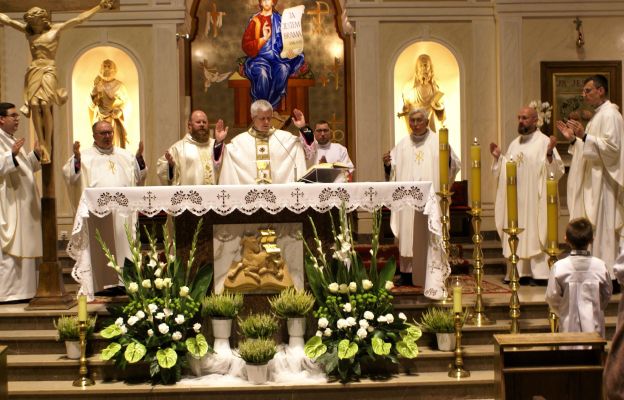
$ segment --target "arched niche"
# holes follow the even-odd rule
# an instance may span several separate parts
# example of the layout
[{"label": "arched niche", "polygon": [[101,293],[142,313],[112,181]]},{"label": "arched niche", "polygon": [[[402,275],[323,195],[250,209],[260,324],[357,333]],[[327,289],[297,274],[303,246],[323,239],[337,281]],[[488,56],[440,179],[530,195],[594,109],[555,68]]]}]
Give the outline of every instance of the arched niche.
[{"label": "arched niche", "polygon": [[139,76],[137,67],[130,55],[120,48],[109,46],[99,46],[87,50],[79,56],[73,67],[71,79],[72,83],[71,89],[72,97],[72,124],[73,141],[79,140],[83,148],[90,145],[93,141],[89,108],[92,103],[91,95],[95,79],[99,74],[103,60],[111,60],[116,64],[117,72],[115,78],[123,83],[127,92],[127,100],[123,107],[124,123],[128,142],[125,147],[133,153],[137,150],[138,144],[141,139],[140,91]]},{"label": "arched niche", "polygon": [[408,128],[402,119],[395,116],[402,111],[403,105],[402,93],[404,87],[412,83],[414,79],[416,63],[418,58],[422,53],[430,56],[433,66],[434,78],[443,94],[442,100],[444,104],[446,117],[445,125],[449,131],[449,143],[457,155],[461,158],[461,114],[460,91],[460,73],[458,61],[451,51],[442,44],[431,41],[419,41],[411,44],[402,51],[397,58],[394,68],[394,140],[396,145],[405,135],[409,134]]}]

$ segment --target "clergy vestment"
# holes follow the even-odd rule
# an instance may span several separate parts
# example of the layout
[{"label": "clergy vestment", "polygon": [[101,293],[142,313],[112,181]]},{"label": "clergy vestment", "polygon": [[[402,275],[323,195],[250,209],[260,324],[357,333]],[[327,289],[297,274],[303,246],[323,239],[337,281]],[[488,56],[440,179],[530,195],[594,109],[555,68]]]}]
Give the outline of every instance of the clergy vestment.
[{"label": "clergy vestment", "polygon": [[[322,157],[325,157],[325,162],[332,163],[342,163],[349,167],[349,172],[353,171],[354,166],[350,158],[346,147],[338,143],[329,142],[323,145],[322,145],[317,142],[315,159],[314,164],[319,164]],[[347,182],[346,172],[337,178],[336,182]]]},{"label": "clergy vestment", "polygon": [[572,156],[568,177],[567,198],[570,219],[582,217],[588,218],[594,227],[594,240],[592,246],[592,253],[604,261],[609,269],[610,277],[614,280],[613,265],[619,252],[619,247],[624,241],[622,237],[622,227],[624,220],[624,122],[617,106],[608,100],[596,108],[596,112],[584,130],[587,134],[585,141],[578,139],[574,140],[568,151]]},{"label": "clergy vestment", "polygon": [[157,163],[157,174],[162,185],[211,185],[216,184],[218,180],[219,164],[221,160],[214,160],[214,149],[215,139],[211,138],[206,143],[200,143],[193,139],[191,135],[187,133],[185,137],[172,145],[168,150],[175,163],[173,170],[173,176],[170,176],[169,171],[170,170],[168,162],[164,156],[160,157]]},{"label": "clergy vestment", "polygon": [[250,127],[249,131],[243,132],[232,139],[226,147],[219,179],[219,184],[247,184],[270,183],[287,183],[296,181],[303,176],[306,170],[306,160],[312,157],[314,145],[306,147],[303,136],[297,137],[286,131],[272,129],[264,134]]},{"label": "clergy vestment", "polygon": [[40,197],[35,180],[34,173],[41,169],[41,165],[34,152],[26,153],[23,146],[15,158],[17,166],[12,157],[12,147],[17,139],[0,129],[0,195],[1,199],[0,204],[0,302],[27,299],[34,297],[37,285],[36,258],[42,257],[42,243]]},{"label": "clergy vestment", "polygon": [[[433,281],[441,277],[434,275],[442,273],[445,279],[449,272],[448,261],[443,250],[439,252],[443,259],[437,260],[429,251],[434,247],[439,249],[441,245],[435,246],[427,246],[432,237],[428,230],[421,227],[428,227],[427,216],[422,213],[416,213],[412,208],[391,212],[391,228],[394,235],[398,240],[400,255],[400,270],[404,273],[412,273],[412,280],[415,285],[425,287],[425,295],[428,295],[428,289],[434,287]],[[410,135],[402,139],[391,151],[391,170],[390,179],[396,181],[431,181],[436,192],[440,191],[439,166],[439,136],[435,133],[428,129],[426,133],[421,136]],[[460,168],[459,159],[451,149],[451,158],[449,172],[449,184],[453,182]],[[422,232],[426,232],[427,237],[422,237]]]},{"label": "clergy vestment", "polygon": [[[96,238],[96,228],[100,231],[102,238],[114,255],[119,266],[123,266],[125,258],[132,259],[129,245],[126,234],[126,225],[133,233],[137,220],[137,214],[123,215],[114,211],[104,218],[99,218],[93,215],[89,219],[89,243],[82,243],[80,249],[68,248],[68,252],[76,262],[72,275],[81,285],[81,292],[87,295],[91,302],[95,293],[109,287],[120,285],[120,281],[115,270],[107,266],[108,262]],[[81,152],[80,169],[76,171],[76,162],[73,155],[63,167],[63,174],[76,207],[79,199],[84,189],[94,187],[126,187],[143,185],[146,174],[146,167],[142,171],[134,155],[125,149],[114,147],[108,151],[94,146]]]},{"label": "clergy vestment", "polygon": [[[607,399],[620,399],[624,398],[624,374],[621,373],[624,369],[624,296],[621,295],[618,310],[618,318],[616,326],[616,330],[612,338],[611,344],[604,368],[603,379]],[[624,283],[624,250],[620,254],[613,268],[615,276],[621,287]]]},{"label": "clergy vestment", "polygon": [[[557,181],[564,173],[564,165],[556,149],[553,149],[552,163],[547,160],[547,151],[550,139],[538,129],[532,133],[525,135],[520,135],[511,142],[505,154],[492,164],[492,172],[497,182],[495,206],[495,223],[503,248],[503,254],[507,259],[511,254],[508,242],[508,235],[502,231],[508,224],[507,217],[506,162],[513,159],[517,164],[517,182],[518,226],[524,230],[519,236],[517,254],[520,259],[517,265],[519,277],[527,276],[536,279],[548,279],[549,273],[547,255],[543,250],[547,248],[547,224],[546,211],[547,207],[546,180],[551,174]],[[509,268],[505,278],[509,279]]]},{"label": "clergy vestment", "polygon": [[546,293],[546,300],[553,311],[559,318],[560,332],[599,332],[604,339],[605,335],[605,327],[604,312],[612,295],[612,283],[605,263],[597,257],[581,254],[573,249],[571,255],[555,263],[551,270]]}]

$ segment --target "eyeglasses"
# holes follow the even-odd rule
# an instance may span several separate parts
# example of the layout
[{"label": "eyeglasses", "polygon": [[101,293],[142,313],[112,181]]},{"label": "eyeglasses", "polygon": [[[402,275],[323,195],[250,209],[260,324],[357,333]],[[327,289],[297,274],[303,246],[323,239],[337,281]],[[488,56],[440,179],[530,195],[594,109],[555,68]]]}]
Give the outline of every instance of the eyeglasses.
[{"label": "eyeglasses", "polygon": [[583,93],[587,94],[592,92],[595,89],[593,88],[584,88],[583,91]]},{"label": "eyeglasses", "polygon": [[3,117],[10,117],[14,119],[19,119],[20,117],[21,116],[17,113],[13,113],[9,114]]},{"label": "eyeglasses", "polygon": [[96,133],[100,135],[102,136],[113,135],[113,131],[111,130],[109,131],[101,131]]}]

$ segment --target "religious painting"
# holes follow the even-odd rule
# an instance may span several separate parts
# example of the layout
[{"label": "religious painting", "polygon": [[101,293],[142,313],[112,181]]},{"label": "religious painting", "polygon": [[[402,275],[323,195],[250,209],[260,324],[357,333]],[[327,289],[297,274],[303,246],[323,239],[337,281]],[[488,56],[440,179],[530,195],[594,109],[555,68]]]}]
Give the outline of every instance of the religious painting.
[{"label": "religious painting", "polygon": [[575,119],[580,121],[585,125],[589,122],[594,112],[592,108],[584,104],[582,93],[585,79],[591,75],[600,74],[604,75],[609,83],[609,90],[608,97],[610,101],[621,106],[621,61],[605,61],[551,62],[543,61],[541,65],[541,99],[550,103],[553,107],[551,123],[542,125],[541,130],[549,135],[555,133],[558,141],[567,144],[567,140],[554,127],[554,123],[559,120]]}]

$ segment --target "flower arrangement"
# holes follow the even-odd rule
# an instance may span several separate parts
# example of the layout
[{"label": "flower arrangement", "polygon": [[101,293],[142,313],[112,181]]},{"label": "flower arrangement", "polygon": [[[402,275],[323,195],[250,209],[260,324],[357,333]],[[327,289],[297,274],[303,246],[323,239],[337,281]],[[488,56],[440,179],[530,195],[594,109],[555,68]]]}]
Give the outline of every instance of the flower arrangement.
[{"label": "flower arrangement", "polygon": [[530,107],[536,110],[538,116],[537,127],[540,128],[546,123],[546,124],[550,123],[551,118],[552,114],[552,106],[547,102],[541,102],[541,100],[534,100],[529,103],[529,107]]},{"label": "flower arrangement", "polygon": [[264,339],[246,339],[239,343],[238,352],[239,356],[247,363],[257,365],[267,364],[273,358],[277,351],[275,342],[271,339],[262,338]]},{"label": "flower arrangement", "polygon": [[244,319],[239,318],[238,323],[242,335],[248,338],[252,339],[269,338],[276,332],[279,327],[277,322],[273,316],[268,314],[251,314]]},{"label": "flower arrangement", "polygon": [[199,319],[201,300],[205,295],[212,279],[213,270],[209,265],[199,266],[192,275],[192,270],[198,237],[202,224],[201,219],[194,234],[188,262],[184,266],[176,256],[175,240],[170,240],[167,229],[163,226],[164,246],[164,254],[158,254],[155,236],[146,231],[149,242],[149,250],[146,256],[142,254],[139,233],[135,239],[130,230],[126,228],[128,239],[132,253],[132,260],[127,260],[121,269],[110,251],[97,232],[97,238],[109,261],[108,265],[117,271],[125,286],[130,302],[122,308],[111,309],[111,313],[117,317],[115,322],[102,330],[101,335],[112,342],[102,351],[102,360],[114,360],[116,365],[121,368],[140,361],[148,363],[152,382],[168,384],[177,382],[181,377],[182,368],[188,366],[186,352],[197,358],[202,357],[211,350],[201,330]]},{"label": "flower arrangement", "polygon": [[[68,316],[62,315],[52,323],[57,330],[59,341],[76,341],[80,339],[79,334],[79,324],[78,317],[75,315]],[[88,316],[86,323],[86,337],[88,338],[92,336],[96,324],[97,316]]]},{"label": "flower arrangement", "polygon": [[422,333],[417,326],[407,323],[407,317],[402,313],[395,314],[392,303],[393,296],[388,292],[393,286],[392,280],[396,267],[394,260],[389,260],[379,272],[377,266],[377,256],[381,218],[380,210],[373,211],[373,227],[371,255],[371,265],[368,272],[354,250],[351,225],[343,205],[340,212],[340,225],[337,233],[333,218],[331,222],[334,239],[331,259],[327,257],[312,220],[316,248],[313,252],[306,243],[305,268],[310,287],[319,305],[314,314],[318,321],[318,329],[315,336],[308,340],[304,348],[305,354],[323,365],[328,376],[337,377],[343,382],[358,380],[363,374],[362,363],[382,364],[386,361],[398,363],[398,357],[413,358],[419,353],[416,343]]},{"label": "flower arrangement", "polygon": [[231,293],[226,292],[218,294],[213,293],[202,300],[202,316],[209,316],[213,318],[232,319],[239,313],[243,306],[243,295],[240,293]]},{"label": "flower arrangement", "polygon": [[281,291],[277,296],[269,299],[270,306],[275,314],[281,318],[294,318],[303,317],[311,311],[315,303],[314,295],[304,290],[300,292],[293,287],[290,287]]}]

